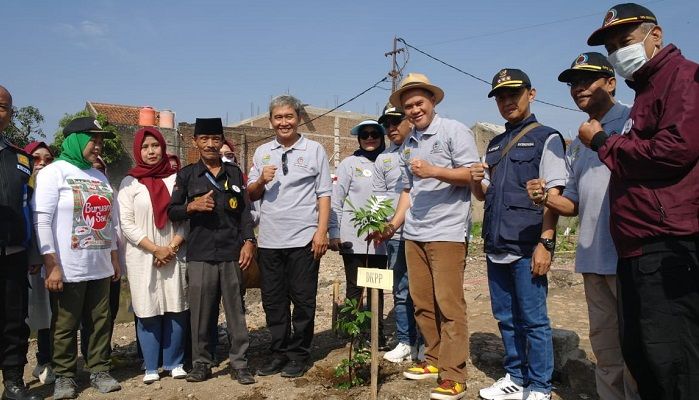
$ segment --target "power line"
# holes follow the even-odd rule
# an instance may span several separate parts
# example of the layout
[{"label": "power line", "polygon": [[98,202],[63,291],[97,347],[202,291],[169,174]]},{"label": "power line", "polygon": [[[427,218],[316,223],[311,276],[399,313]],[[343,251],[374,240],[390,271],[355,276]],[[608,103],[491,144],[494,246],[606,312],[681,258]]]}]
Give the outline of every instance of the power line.
[{"label": "power line", "polygon": [[[360,97],[371,90],[378,87],[383,88],[379,86],[382,83],[387,81],[389,77],[384,77],[378,81],[368,88],[344,102],[329,110],[297,126],[299,127],[310,124],[312,122],[346,105]],[[253,141],[246,141],[247,145],[270,139],[276,136],[276,133]],[[241,142],[236,142],[235,145],[244,144]]]},{"label": "power line", "polygon": [[[417,51],[422,54],[444,65],[457,71],[474,79],[482,82],[490,86],[491,82],[463,70],[436,57],[429,54],[424,51],[419,49],[412,45],[407,43],[404,38],[398,38],[397,40],[403,43],[407,47]],[[535,101],[543,104],[571,111],[582,112],[581,110],[571,108],[540,100],[535,99]]]}]

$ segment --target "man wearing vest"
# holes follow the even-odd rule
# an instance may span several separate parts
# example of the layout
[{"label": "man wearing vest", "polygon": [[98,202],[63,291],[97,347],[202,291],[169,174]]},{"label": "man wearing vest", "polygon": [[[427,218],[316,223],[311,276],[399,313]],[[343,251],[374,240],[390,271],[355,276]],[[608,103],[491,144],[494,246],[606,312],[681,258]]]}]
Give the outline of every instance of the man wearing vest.
[{"label": "man wearing vest", "polygon": [[[32,191],[29,182],[32,174],[33,162],[31,156],[11,144],[1,133],[9,126],[12,116],[12,97],[7,89],[0,85],[0,189],[0,245],[0,300],[2,304],[0,311],[0,365],[2,370],[4,389],[2,399],[41,399],[38,395],[30,394],[23,380],[24,366],[27,362],[28,340],[30,331],[26,322],[28,307],[28,286],[27,273],[29,262],[29,253],[38,255],[33,237],[32,219],[28,205]],[[42,264],[38,259],[31,264]]]},{"label": "man wearing vest", "polygon": [[[636,385],[624,363],[619,338],[617,306],[617,254],[610,234],[608,186],[610,171],[599,159],[596,153],[586,147],[576,138],[567,151],[568,179],[562,196],[552,195],[546,196],[545,206],[564,216],[579,216],[579,236],[574,269],[583,276],[589,319],[589,336],[596,361],[596,385],[599,398],[612,400],[639,399]],[[615,101],[616,81],[613,68],[605,56],[594,51],[578,55],[569,68],[559,75],[558,80],[567,83],[570,88],[570,93],[577,106],[591,118],[601,121],[605,130],[617,135],[621,132],[629,114],[630,108]],[[527,189],[533,202],[543,204],[543,190],[545,183],[542,178],[527,182]]]},{"label": "man wearing vest", "polygon": [[699,394],[699,262],[697,256],[699,241],[699,116],[699,65],[683,57],[679,49],[673,45],[663,46],[663,32],[654,14],[645,7],[632,3],[615,5],[607,12],[602,26],[589,37],[587,45],[604,45],[609,55],[609,61],[635,92],[634,104],[622,131],[616,136],[595,118],[582,124],[579,131],[580,141],[596,152],[599,159],[611,172],[609,187],[611,234],[619,255],[618,276],[622,326],[622,351],[627,365],[637,382],[642,399],[696,399]]},{"label": "man wearing vest", "polygon": [[463,285],[465,258],[452,256],[465,253],[464,234],[467,214],[470,210],[470,166],[478,160],[474,135],[467,127],[456,121],[440,117],[434,108],[444,97],[443,89],[431,84],[425,74],[411,73],[402,81],[399,89],[390,96],[390,104],[400,104],[414,128],[399,150],[403,189],[389,230],[383,234],[382,239],[389,239],[405,220],[404,231],[405,247],[410,293],[414,304],[416,321],[425,341],[425,361],[405,371],[403,375],[409,379],[438,378],[439,385],[430,392],[430,399],[453,400],[463,398],[466,393],[466,363],[468,358],[469,340]]},{"label": "man wearing vest", "polygon": [[501,115],[507,120],[505,132],[492,139],[487,148],[485,163],[478,163],[471,168],[473,193],[478,200],[485,200],[483,231],[488,269],[488,278],[493,314],[498,323],[505,350],[504,366],[506,375],[491,386],[480,390],[480,397],[490,400],[524,399],[531,400],[547,400],[551,398],[551,380],[553,369],[552,333],[546,307],[547,277],[555,246],[555,228],[558,216],[547,208],[534,205],[526,192],[526,182],[535,178],[542,178],[547,182],[544,196],[558,194],[567,181],[563,138],[555,129],[539,124],[529,108],[536,95],[528,76],[519,69],[503,69],[494,76],[489,97],[494,96]]}]

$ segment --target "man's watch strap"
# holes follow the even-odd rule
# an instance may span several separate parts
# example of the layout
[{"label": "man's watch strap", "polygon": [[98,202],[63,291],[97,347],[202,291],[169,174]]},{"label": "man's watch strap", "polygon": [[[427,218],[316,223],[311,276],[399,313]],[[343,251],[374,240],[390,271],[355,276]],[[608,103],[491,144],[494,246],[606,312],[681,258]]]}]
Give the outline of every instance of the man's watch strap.
[{"label": "man's watch strap", "polygon": [[539,241],[549,252],[553,252],[555,249],[556,243],[555,239],[540,238]]},{"label": "man's watch strap", "polygon": [[256,238],[247,238],[243,240],[244,244],[246,242],[250,242],[254,245],[257,245],[257,241]]}]

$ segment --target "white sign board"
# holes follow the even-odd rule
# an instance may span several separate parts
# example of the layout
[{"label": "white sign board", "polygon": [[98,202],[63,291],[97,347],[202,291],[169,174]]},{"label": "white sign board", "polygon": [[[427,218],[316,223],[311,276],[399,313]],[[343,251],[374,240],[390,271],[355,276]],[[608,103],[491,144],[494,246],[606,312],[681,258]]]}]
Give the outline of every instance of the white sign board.
[{"label": "white sign board", "polygon": [[393,270],[373,268],[358,268],[357,283],[358,286],[387,290],[392,290],[393,284]]}]

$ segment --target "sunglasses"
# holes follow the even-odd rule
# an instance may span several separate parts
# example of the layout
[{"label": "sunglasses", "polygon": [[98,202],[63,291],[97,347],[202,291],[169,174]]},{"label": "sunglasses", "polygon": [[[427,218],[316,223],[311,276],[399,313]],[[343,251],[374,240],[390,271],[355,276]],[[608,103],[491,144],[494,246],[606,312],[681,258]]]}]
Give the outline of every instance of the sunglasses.
[{"label": "sunglasses", "polygon": [[281,158],[282,162],[282,169],[283,175],[287,175],[288,173],[288,166],[287,162],[288,160],[286,151],[285,153],[283,153]]},{"label": "sunglasses", "polygon": [[44,157],[38,156],[33,156],[34,165],[39,163],[43,160],[46,164],[49,164],[54,161],[54,158],[51,156]]},{"label": "sunglasses", "polygon": [[366,130],[368,131],[363,131],[359,133],[358,137],[361,139],[365,140],[370,138],[370,137],[374,138],[378,138],[377,139],[382,137],[382,135],[380,132],[373,130]]},{"label": "sunglasses", "polygon": [[393,125],[394,126],[396,126],[400,124],[405,118],[406,117],[394,116],[390,116],[392,117],[387,117],[381,124],[384,128],[388,128]]},{"label": "sunglasses", "polygon": [[567,85],[571,88],[575,87],[579,85],[584,86],[582,87],[587,87],[594,83],[596,81],[603,78],[607,77],[603,75],[594,75],[592,76],[575,79],[570,82],[567,82]]}]

